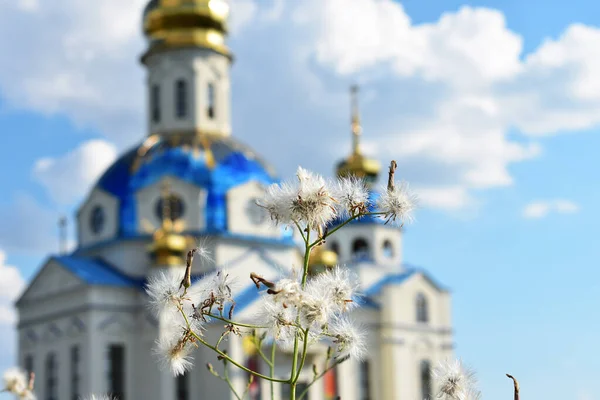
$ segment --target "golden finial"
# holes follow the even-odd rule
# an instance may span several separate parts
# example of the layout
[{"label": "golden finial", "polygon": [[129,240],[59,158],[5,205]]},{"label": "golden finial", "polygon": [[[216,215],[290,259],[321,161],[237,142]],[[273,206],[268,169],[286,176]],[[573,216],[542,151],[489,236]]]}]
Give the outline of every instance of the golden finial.
[{"label": "golden finial", "polygon": [[171,209],[174,197],[171,191],[171,184],[167,178],[161,185],[161,226],[153,232],[153,242],[149,247],[150,253],[157,266],[181,266],[185,265],[184,259],[186,254],[186,251],[190,244],[190,239],[181,234],[185,228],[185,224],[183,220],[173,218],[173,210]]},{"label": "golden finial", "polygon": [[349,157],[338,164],[337,171],[337,176],[354,176],[365,179],[369,184],[374,183],[377,179],[378,174],[381,168],[380,163],[375,159],[371,159],[363,156],[360,147],[360,137],[362,134],[362,128],[360,120],[358,101],[358,93],[359,89],[357,85],[353,85],[350,89],[351,101],[351,120],[352,142],[352,153]]},{"label": "golden finial", "polygon": [[211,144],[209,139],[207,135],[203,133],[200,133],[200,140],[202,147],[204,151],[205,158],[205,162],[208,168],[211,169],[215,167],[215,161],[211,148]]},{"label": "golden finial", "polygon": [[362,132],[362,128],[360,123],[360,119],[358,101],[358,92],[359,88],[358,85],[352,85],[350,91],[351,89],[351,128],[353,136],[353,154],[358,155],[360,154],[359,141],[360,143],[360,136]]}]

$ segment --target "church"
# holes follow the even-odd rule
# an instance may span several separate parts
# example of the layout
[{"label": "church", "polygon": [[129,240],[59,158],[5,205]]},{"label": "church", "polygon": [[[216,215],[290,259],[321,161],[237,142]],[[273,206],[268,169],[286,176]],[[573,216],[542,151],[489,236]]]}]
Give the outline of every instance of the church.
[{"label": "church", "polygon": [[[194,369],[175,379],[167,369],[161,369],[152,349],[162,327],[148,307],[144,286],[150,276],[164,270],[184,269],[186,252],[201,242],[212,254],[211,262],[193,266],[196,276],[225,267],[240,283],[234,290],[237,320],[251,320],[257,311],[256,287],[248,277],[251,271],[274,279],[301,265],[301,250],[294,232],[275,226],[256,202],[268,185],[279,181],[275,170],[259,155],[260,149],[252,149],[235,139],[231,124],[230,68],[233,56],[226,43],[229,4],[224,0],[150,0],[144,10],[143,27],[148,49],[140,59],[146,70],[147,100],[147,134],[140,134],[140,143],[120,156],[101,176],[76,213],[77,242],[74,251],[49,256],[16,304],[18,311],[18,364],[36,375],[35,392],[40,400],[76,400],[92,394],[109,394],[120,400],[153,400],[236,399],[227,386],[205,368],[207,362],[219,364],[214,353],[202,347],[197,350]],[[453,357],[450,292],[424,270],[403,264],[401,228],[385,224],[383,218],[365,217],[343,227],[310,257],[312,272],[339,264],[358,274],[364,303],[351,313],[368,331],[368,356],[364,361],[345,361],[309,388],[305,399],[322,400],[423,400],[437,394],[431,371],[438,362]],[[374,186],[381,169],[379,162],[364,155],[360,146],[361,129],[356,89],[352,90],[351,112],[352,154],[331,168],[340,176],[357,175]],[[266,368],[250,346],[234,335],[222,344],[231,357],[264,372]],[[258,380],[252,384],[246,398],[256,400],[271,399],[269,382]],[[316,351],[301,372],[300,386],[307,386],[312,377],[312,364],[319,365],[324,356]],[[231,369],[232,382],[242,393],[248,380],[243,372]],[[274,399],[286,399],[285,388],[276,386]],[[288,375],[283,358],[275,376]],[[208,340],[223,326],[209,328],[206,333]]]}]

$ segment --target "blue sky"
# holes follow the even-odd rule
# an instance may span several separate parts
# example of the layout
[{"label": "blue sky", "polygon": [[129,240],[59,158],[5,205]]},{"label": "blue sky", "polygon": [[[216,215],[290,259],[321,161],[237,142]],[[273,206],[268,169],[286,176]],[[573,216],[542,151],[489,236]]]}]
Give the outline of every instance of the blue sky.
[{"label": "blue sky", "polygon": [[[598,400],[595,390],[600,319],[594,309],[600,301],[600,273],[593,263],[600,257],[595,234],[599,219],[600,187],[597,183],[600,112],[600,5],[587,1],[409,1],[339,0],[292,2],[239,0],[234,2],[231,46],[237,58],[232,70],[234,135],[249,144],[271,161],[284,177],[299,164],[329,175],[335,162],[349,150],[347,86],[355,81],[362,85],[361,107],[366,150],[386,163],[392,156],[400,162],[399,172],[421,194],[423,207],[405,235],[405,261],[429,269],[439,281],[452,288],[457,354],[477,370],[485,399],[509,399],[512,387],[504,374],[508,372],[519,378],[525,398]],[[14,55],[0,65],[0,157],[1,210],[0,249],[7,258],[0,265],[1,276],[14,278],[14,265],[27,281],[49,252],[57,248],[56,221],[62,212],[71,215],[97,176],[118,153],[145,136],[143,85],[143,72],[137,60],[144,46],[138,26],[142,0],[124,6],[117,0],[85,5],[73,0],[57,0],[52,10],[40,2],[22,0],[0,6],[0,53]],[[12,349],[6,345],[0,346],[0,370],[10,364]],[[6,335],[7,325],[0,317],[0,334]],[[0,295],[0,311],[9,302]]]}]

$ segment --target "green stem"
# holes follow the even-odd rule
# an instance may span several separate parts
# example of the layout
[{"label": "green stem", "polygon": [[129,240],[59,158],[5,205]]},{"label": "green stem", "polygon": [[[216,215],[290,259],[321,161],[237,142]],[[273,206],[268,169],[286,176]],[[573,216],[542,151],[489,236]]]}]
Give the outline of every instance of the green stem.
[{"label": "green stem", "polygon": [[310,245],[312,247],[318,244],[323,240],[330,236],[338,230],[352,221],[356,219],[364,216],[377,215],[385,215],[385,213],[383,212],[370,212],[368,213],[358,214],[354,216],[353,216],[334,228],[326,233],[323,237],[318,239]]},{"label": "green stem", "polygon": [[231,391],[235,396],[238,400],[242,400],[242,399],[238,394],[233,386],[233,385],[229,377],[228,368],[227,364],[228,363],[224,362],[224,366],[225,372],[224,370],[225,379],[224,379],[227,383]]},{"label": "green stem", "polygon": [[212,345],[207,342],[195,332],[190,329],[190,324],[188,319],[185,313],[181,307],[179,307],[180,312],[185,320],[187,325],[190,332],[195,338],[198,341],[207,347],[213,350],[223,358],[239,368],[256,376],[270,381],[282,383],[290,383],[292,379],[285,380],[275,379],[259,373],[248,368],[240,364],[234,360],[225,353],[216,347]]},{"label": "green stem", "polygon": [[[270,367],[270,374],[271,378],[273,378],[275,373],[275,362],[276,348],[274,340],[271,346],[271,361],[269,365]],[[274,400],[275,398],[274,382],[272,381],[270,382],[271,400]]]},{"label": "green stem", "polygon": [[307,354],[308,338],[309,328],[307,328],[304,332],[304,342],[300,365],[298,369],[297,373],[295,377],[294,382],[297,382],[299,378],[301,372],[304,366]]},{"label": "green stem", "polygon": [[236,322],[210,313],[202,313],[210,318],[214,318],[233,325],[248,328],[254,329],[258,329],[269,328],[266,326],[261,326]]}]

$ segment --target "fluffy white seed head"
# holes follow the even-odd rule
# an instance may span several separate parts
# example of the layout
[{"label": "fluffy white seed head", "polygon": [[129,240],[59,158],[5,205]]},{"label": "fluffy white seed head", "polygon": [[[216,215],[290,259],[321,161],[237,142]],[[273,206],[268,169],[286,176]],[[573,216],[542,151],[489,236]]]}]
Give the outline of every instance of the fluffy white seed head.
[{"label": "fluffy white seed head", "polygon": [[440,362],[438,366],[434,369],[433,374],[434,378],[438,384],[439,390],[438,398],[445,400],[476,400],[480,398],[480,393],[476,387],[476,381],[474,372],[468,368],[466,368],[460,360]]},{"label": "fluffy white seed head", "polygon": [[294,322],[296,315],[296,308],[290,307],[284,307],[282,303],[274,301],[271,295],[264,294],[261,300],[260,314],[258,315],[258,319],[261,325],[267,327],[267,331],[270,337],[274,339],[279,346],[285,349],[291,348],[298,328],[294,327]]},{"label": "fluffy white seed head", "polygon": [[145,289],[149,297],[149,303],[156,315],[161,314],[166,308],[176,309],[177,305],[183,301],[183,296],[184,290],[181,286],[181,282],[183,278],[183,273],[178,273],[168,270],[170,271],[162,271],[157,274],[150,277]]},{"label": "fluffy white seed head", "polygon": [[274,294],[273,293],[272,297],[274,301],[282,304],[287,307],[291,307],[299,305],[301,301],[303,293],[300,283],[297,279],[293,278],[284,278],[275,283],[275,287],[272,289]]},{"label": "fluffy white seed head", "polygon": [[366,186],[365,181],[356,177],[344,177],[336,180],[333,191],[334,196],[338,202],[337,206],[338,214],[344,218],[348,218],[366,211],[369,204],[369,192]]},{"label": "fluffy white seed head", "polygon": [[301,324],[303,328],[311,328],[311,330],[320,332],[327,324],[333,313],[332,303],[331,303],[330,299],[322,294],[318,293],[313,294],[305,293],[302,298],[300,308]]},{"label": "fluffy white seed head", "polygon": [[181,340],[175,340],[171,337],[164,336],[157,341],[155,349],[156,354],[159,356],[161,368],[166,368],[168,367],[174,376],[183,375],[186,371],[191,369],[193,365],[192,361],[193,359],[192,354],[193,346],[188,342]]},{"label": "fluffy white seed head", "polygon": [[403,182],[398,184],[391,190],[385,188],[381,194],[377,202],[378,211],[383,212],[385,217],[388,222],[394,222],[399,224],[412,222],[414,218],[413,214],[417,206],[417,197],[413,193],[409,191],[408,184]]},{"label": "fluffy white seed head", "polygon": [[28,387],[28,381],[26,375],[24,371],[18,368],[10,368],[4,372],[3,376],[4,390],[11,393],[18,395],[26,391]]},{"label": "fluffy white seed head", "polygon": [[335,312],[344,312],[356,306],[357,305],[356,298],[358,286],[358,277],[347,268],[335,267],[317,275],[308,281],[306,287],[306,292],[314,296],[319,295],[327,299],[328,307]]},{"label": "fluffy white seed head", "polygon": [[336,217],[336,201],[325,179],[318,175],[299,167],[297,171],[297,181],[270,185],[267,189],[263,197],[258,204],[269,212],[272,220],[278,224],[293,225],[294,223],[307,224],[316,229],[325,225]]},{"label": "fluffy white seed head", "polygon": [[340,317],[334,319],[329,326],[329,332],[336,346],[336,357],[342,357],[349,356],[354,359],[359,360],[365,356],[366,352],[366,332],[358,325],[353,321],[345,317]]}]

